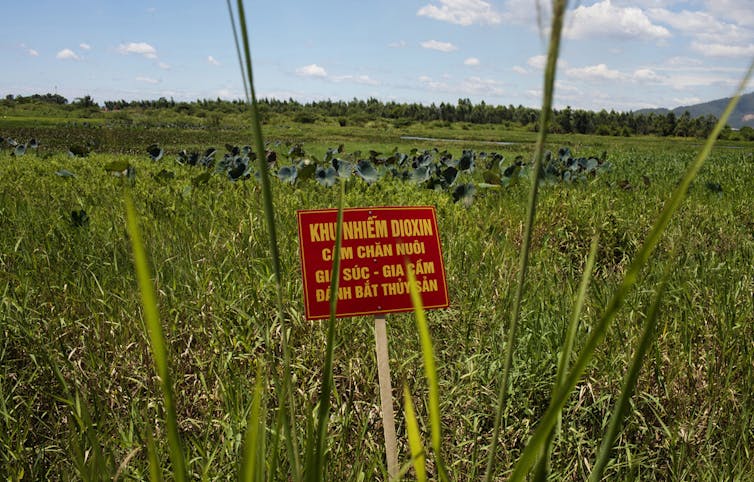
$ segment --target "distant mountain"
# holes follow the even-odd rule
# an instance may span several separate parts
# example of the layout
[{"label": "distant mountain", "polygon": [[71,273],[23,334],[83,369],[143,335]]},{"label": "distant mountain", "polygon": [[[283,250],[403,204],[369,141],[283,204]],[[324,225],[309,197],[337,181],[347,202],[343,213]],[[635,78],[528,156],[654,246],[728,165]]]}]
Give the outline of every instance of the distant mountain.
[{"label": "distant mountain", "polygon": [[[680,116],[687,110],[693,118],[710,114],[719,117],[722,113],[730,100],[730,98],[723,98],[704,103],[687,106],[682,106],[671,109],[662,108],[654,109],[642,109],[634,112],[637,114],[647,114],[652,113],[665,115],[669,112],[673,112],[676,116]],[[743,126],[749,126],[754,128],[754,92],[742,95],[735,109],[728,120],[728,125],[734,128],[739,128]]]}]

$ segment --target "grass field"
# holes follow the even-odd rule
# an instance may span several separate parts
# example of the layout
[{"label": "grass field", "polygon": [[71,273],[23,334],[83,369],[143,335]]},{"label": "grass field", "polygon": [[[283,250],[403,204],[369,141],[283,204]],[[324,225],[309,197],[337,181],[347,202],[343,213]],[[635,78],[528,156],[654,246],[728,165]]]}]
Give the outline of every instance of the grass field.
[{"label": "grass field", "polygon": [[[158,379],[154,375],[126,227],[123,194],[128,189],[134,198],[152,270],[173,373],[180,432],[184,442],[190,478],[224,481],[236,474],[259,360],[271,371],[280,363],[279,332],[259,184],[253,179],[234,182],[215,174],[206,184],[192,183],[201,168],[175,164],[178,149],[250,143],[243,131],[165,129],[148,131],[121,128],[1,125],[2,134],[40,139],[40,150],[15,158],[5,148],[0,157],[0,471],[9,480],[62,480],[89,478],[147,479],[149,438],[154,435],[158,456],[167,467],[167,447]],[[688,197],[567,404],[552,460],[552,480],[581,480],[588,475],[653,294],[667,265],[672,273],[660,312],[657,340],[650,350],[605,477],[614,480],[753,480],[754,386],[754,146],[717,147],[689,191]],[[545,184],[541,189],[526,290],[496,472],[500,478],[508,474],[549,401],[566,324],[594,233],[600,233],[597,261],[576,341],[576,353],[625,271],[630,260],[699,147],[690,141],[572,136],[551,138],[553,152],[565,144],[578,156],[600,156],[604,150],[613,169],[580,182]],[[435,205],[450,288],[451,308],[427,313],[438,367],[443,431],[442,456],[453,480],[480,480],[492,430],[507,322],[515,287],[529,182],[496,189],[479,189],[471,206],[453,202],[452,195],[386,177],[370,186],[354,175],[346,184],[345,205]],[[386,476],[371,318],[337,321],[333,393],[328,436],[328,480],[380,480]],[[327,323],[305,321],[294,210],[337,206],[339,191],[308,180],[293,185],[272,179],[283,274],[284,308],[290,333],[296,417],[300,440],[310,431],[319,389]],[[320,160],[327,149],[345,143],[345,152],[439,147],[459,156],[465,147],[532,159],[533,134],[427,125],[396,133],[395,129],[271,125],[266,139],[299,142]],[[428,421],[419,340],[411,313],[388,317],[392,374],[396,401],[404,383],[411,387],[420,420]],[[72,135],[77,143],[92,137],[103,139],[87,158],[70,158],[63,152]],[[113,177],[104,166],[119,159],[137,168],[135,180]],[[397,415],[402,464],[409,459],[402,408]],[[153,141],[167,148],[163,159],[153,163],[144,150]],[[401,141],[400,135],[467,139],[462,142]],[[280,459],[280,477],[289,470],[283,445],[270,457]],[[266,405],[276,407],[275,377],[269,377]],[[505,139],[524,143],[498,147],[476,142]],[[482,168],[463,178],[479,184]],[[172,180],[156,176],[163,168],[174,173]],[[71,216],[84,209],[87,221]],[[65,168],[76,177],[55,175]],[[276,427],[272,411],[267,426]]]}]

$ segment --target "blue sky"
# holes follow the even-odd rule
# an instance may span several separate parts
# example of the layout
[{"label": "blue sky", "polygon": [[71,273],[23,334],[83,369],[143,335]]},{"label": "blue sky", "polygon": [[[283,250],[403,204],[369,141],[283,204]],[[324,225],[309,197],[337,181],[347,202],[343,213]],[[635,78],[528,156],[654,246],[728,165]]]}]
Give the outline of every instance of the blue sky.
[{"label": "blue sky", "polygon": [[[539,11],[546,31],[550,1],[522,0],[384,0],[373,2],[344,1],[246,0],[258,96],[303,100],[374,98],[403,102],[440,103],[465,98],[490,104],[539,106],[546,41],[537,20]],[[73,0],[30,0],[3,4],[3,27],[0,31],[0,95],[56,92],[70,99],[90,94],[96,101],[168,98],[191,101],[200,98],[241,98],[243,93],[226,3],[220,0],[145,0],[115,1]],[[627,111],[648,107],[674,107],[730,96],[754,56],[754,7],[751,0],[586,0],[570,2],[556,86],[556,106]]]}]

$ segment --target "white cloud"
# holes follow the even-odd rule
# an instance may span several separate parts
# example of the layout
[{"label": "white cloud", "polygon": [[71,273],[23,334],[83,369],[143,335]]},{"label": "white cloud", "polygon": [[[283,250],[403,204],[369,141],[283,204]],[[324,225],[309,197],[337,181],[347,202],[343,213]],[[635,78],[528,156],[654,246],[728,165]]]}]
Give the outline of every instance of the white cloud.
[{"label": "white cloud", "polygon": [[614,3],[620,6],[625,6],[645,8],[663,8],[670,7],[678,3],[678,0],[614,0]]},{"label": "white cloud", "polygon": [[30,48],[27,51],[28,54],[33,57],[38,57],[39,55],[38,51],[34,49]]},{"label": "white cloud", "polygon": [[[544,69],[546,65],[547,59],[547,55],[539,55],[531,57],[527,60],[527,64],[532,68],[540,70]],[[567,68],[567,62],[559,59],[557,62],[558,68]]]},{"label": "white cloud", "polygon": [[528,74],[528,71],[524,68],[520,66],[513,66],[512,69],[515,73],[522,74],[522,75],[527,74]]},{"label": "white cloud", "polygon": [[160,80],[144,76],[138,76],[134,79],[137,81],[155,85],[156,84],[160,83]]},{"label": "white cloud", "polygon": [[379,85],[380,82],[371,78],[367,75],[345,75],[341,76],[333,76],[332,79],[335,82],[347,82],[365,85]]},{"label": "white cloud", "polygon": [[161,61],[158,63],[158,67],[164,70],[169,70],[171,67],[171,65],[165,62]]},{"label": "white cloud", "polygon": [[[690,63],[688,67],[673,65],[670,61],[665,64],[656,66],[640,68],[633,73],[632,80],[639,82],[645,82],[667,87],[677,92],[689,89],[693,89],[713,87],[721,89],[729,89],[736,85],[743,70],[710,66],[700,66],[695,63]],[[729,75],[733,73],[733,78]]]},{"label": "white cloud", "polygon": [[428,40],[430,41],[425,41],[420,44],[423,48],[433,50],[444,52],[451,52],[459,49],[451,43],[447,42],[443,42],[435,40]]},{"label": "white cloud", "polygon": [[436,91],[447,92],[450,90],[450,86],[445,82],[437,81],[426,75],[421,75],[418,79],[423,85],[422,87],[429,90]]},{"label": "white cloud", "polygon": [[380,85],[380,82],[366,75],[353,75],[349,74],[345,75],[331,75],[322,67],[316,64],[311,64],[299,68],[295,70],[295,74],[301,77],[309,77],[318,78],[337,83],[350,83],[373,86]]},{"label": "white cloud", "polygon": [[596,65],[577,68],[572,68],[566,69],[565,73],[570,77],[582,80],[620,80],[626,77],[625,75],[618,71],[613,69],[609,69],[606,64],[601,63]]},{"label": "white cloud", "polygon": [[581,39],[591,37],[608,37],[646,39],[665,39],[671,36],[670,31],[662,26],[653,24],[644,11],[639,8],[614,6],[610,0],[603,0],[590,6],[581,5],[572,11],[564,29],[564,37],[574,39]]},{"label": "white cloud", "polygon": [[208,63],[210,63],[211,65],[218,66],[222,64],[211,55],[209,55],[207,59]]},{"label": "white cloud", "polygon": [[754,25],[754,10],[752,7],[751,0],[705,0],[705,4],[709,12],[713,15],[733,21],[741,25]]},{"label": "white cloud", "polygon": [[632,76],[635,81],[642,82],[656,82],[662,79],[654,70],[647,68],[641,68],[636,70],[635,70]]},{"label": "white cloud", "polygon": [[401,41],[391,42],[392,43],[388,44],[388,47],[393,48],[403,48],[406,46],[406,42],[403,40],[399,40]]},{"label": "white cloud", "polygon": [[663,23],[681,31],[692,32],[696,32],[714,30],[718,30],[722,24],[713,16],[708,13],[700,11],[696,11],[692,12],[687,10],[680,11],[673,11],[662,8],[654,8],[647,10],[648,17],[655,21]]},{"label": "white cloud", "polygon": [[78,55],[73,51],[71,49],[65,48],[57,53],[56,56],[57,59],[68,60],[81,60],[81,57]]},{"label": "white cloud", "polygon": [[459,86],[459,92],[463,94],[474,95],[503,95],[504,90],[501,82],[494,79],[486,79],[478,77],[469,77],[461,82]]},{"label": "white cloud", "polygon": [[[751,7],[750,0],[743,1],[737,0],[719,0],[719,2],[706,2],[707,11],[691,11],[685,10],[678,12],[659,8],[648,11],[651,17],[659,21],[666,23],[692,39],[690,43],[691,50],[706,57],[729,58],[751,58],[754,54],[754,30],[751,25],[746,19],[754,19]],[[729,23],[724,19],[730,19]]]},{"label": "white cloud", "polygon": [[299,68],[295,70],[296,75],[304,77],[314,77],[325,78],[328,74],[324,68],[316,64],[311,64]]},{"label": "white cloud", "polygon": [[157,59],[157,52],[155,48],[151,45],[145,42],[131,42],[126,44],[120,44],[117,50],[120,53],[125,55],[133,53],[134,54],[138,54],[150,59]]},{"label": "white cloud", "polygon": [[474,57],[470,57],[464,60],[464,65],[471,66],[478,66],[480,65],[480,61],[478,58]]},{"label": "white cloud", "polygon": [[502,20],[502,16],[494,9],[490,3],[482,0],[439,0],[439,6],[431,3],[422,7],[418,10],[417,15],[464,26],[468,26],[475,23],[482,24],[499,24]]},{"label": "white cloud", "polygon": [[531,67],[537,69],[544,69],[546,63],[547,57],[544,55],[539,55],[531,57],[527,60],[527,64]]},{"label": "white cloud", "polygon": [[423,75],[417,78],[421,84],[421,88],[429,91],[445,93],[449,93],[455,96],[485,96],[494,95],[499,96],[504,94],[503,83],[495,79],[487,79],[474,76],[465,79],[459,82],[439,81],[425,75]]},{"label": "white cloud", "polygon": [[674,67],[694,67],[698,66],[702,64],[701,60],[688,57],[678,56],[668,58],[667,65]]},{"label": "white cloud", "polygon": [[673,100],[676,106],[687,106],[697,104],[702,102],[702,99],[698,97],[686,97],[684,98],[674,98]]},{"label": "white cloud", "polygon": [[217,90],[216,95],[216,96],[222,98],[220,99],[230,100],[242,98],[244,96],[233,92],[231,89],[225,88],[224,88]]},{"label": "white cloud", "polygon": [[531,26],[537,22],[537,4],[540,8],[542,24],[547,26],[551,14],[550,1],[540,1],[536,3],[531,0],[506,0],[504,10],[502,16],[506,23],[513,23]]},{"label": "white cloud", "polygon": [[718,43],[711,43],[707,44],[699,42],[692,42],[691,48],[702,55],[713,57],[750,57],[754,56],[754,43],[746,45],[734,45]]},{"label": "white cloud", "polygon": [[79,46],[82,50],[91,50],[91,45],[87,43],[80,43]]}]

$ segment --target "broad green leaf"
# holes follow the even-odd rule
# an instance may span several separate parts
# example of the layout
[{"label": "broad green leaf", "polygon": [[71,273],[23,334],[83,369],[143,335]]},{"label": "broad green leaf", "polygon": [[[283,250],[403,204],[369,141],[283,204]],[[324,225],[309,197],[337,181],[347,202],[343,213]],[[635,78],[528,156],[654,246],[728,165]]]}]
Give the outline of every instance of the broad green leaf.
[{"label": "broad green leaf", "polygon": [[350,179],[352,175],[354,168],[351,162],[338,159],[333,159],[333,167],[336,169],[338,177],[345,179]]},{"label": "broad green leaf", "polygon": [[452,194],[454,202],[462,201],[465,207],[469,207],[473,203],[476,190],[473,184],[468,183],[466,184],[462,184],[456,187]]},{"label": "broad green leaf", "polygon": [[69,151],[68,152],[71,157],[84,157],[88,155],[90,151],[88,147],[77,144],[69,147]]},{"label": "broad green leaf", "polygon": [[295,183],[298,173],[296,166],[285,166],[280,168],[277,172],[277,176],[281,181],[290,183],[291,184]]},{"label": "broad green leaf", "polygon": [[356,172],[363,180],[369,184],[376,182],[379,178],[379,174],[372,164],[369,160],[359,160],[356,167]]},{"label": "broad green leaf", "polygon": [[75,177],[77,176],[72,172],[65,169],[63,169],[56,171],[55,175],[66,178]]},{"label": "broad green leaf", "polygon": [[73,225],[77,227],[81,227],[85,226],[89,224],[89,218],[85,210],[81,209],[79,210],[75,210],[71,211],[71,221]]},{"label": "broad green leaf", "polygon": [[156,144],[151,145],[146,148],[147,152],[150,156],[153,161],[159,161],[163,156],[164,152],[165,151],[161,148]]},{"label": "broad green leaf", "polygon": [[421,166],[412,171],[410,178],[412,182],[419,183],[426,182],[429,178],[429,166]]},{"label": "broad green leaf", "polygon": [[299,162],[297,166],[298,176],[297,176],[299,180],[304,181],[311,179],[314,177],[316,170],[316,163],[312,162],[313,161],[307,159]]},{"label": "broad green leaf", "polygon": [[441,174],[443,180],[447,186],[452,186],[456,181],[458,177],[459,173],[458,169],[452,166],[448,166],[446,169],[442,170]]},{"label": "broad green leaf", "polygon": [[337,179],[337,173],[335,169],[331,166],[324,168],[320,166],[317,166],[315,176],[316,181],[322,185],[328,187],[332,187],[335,183]]},{"label": "broad green leaf", "polygon": [[474,159],[474,155],[473,151],[469,150],[464,150],[461,158],[458,163],[458,167],[459,171],[466,172],[473,172],[475,165]]}]

